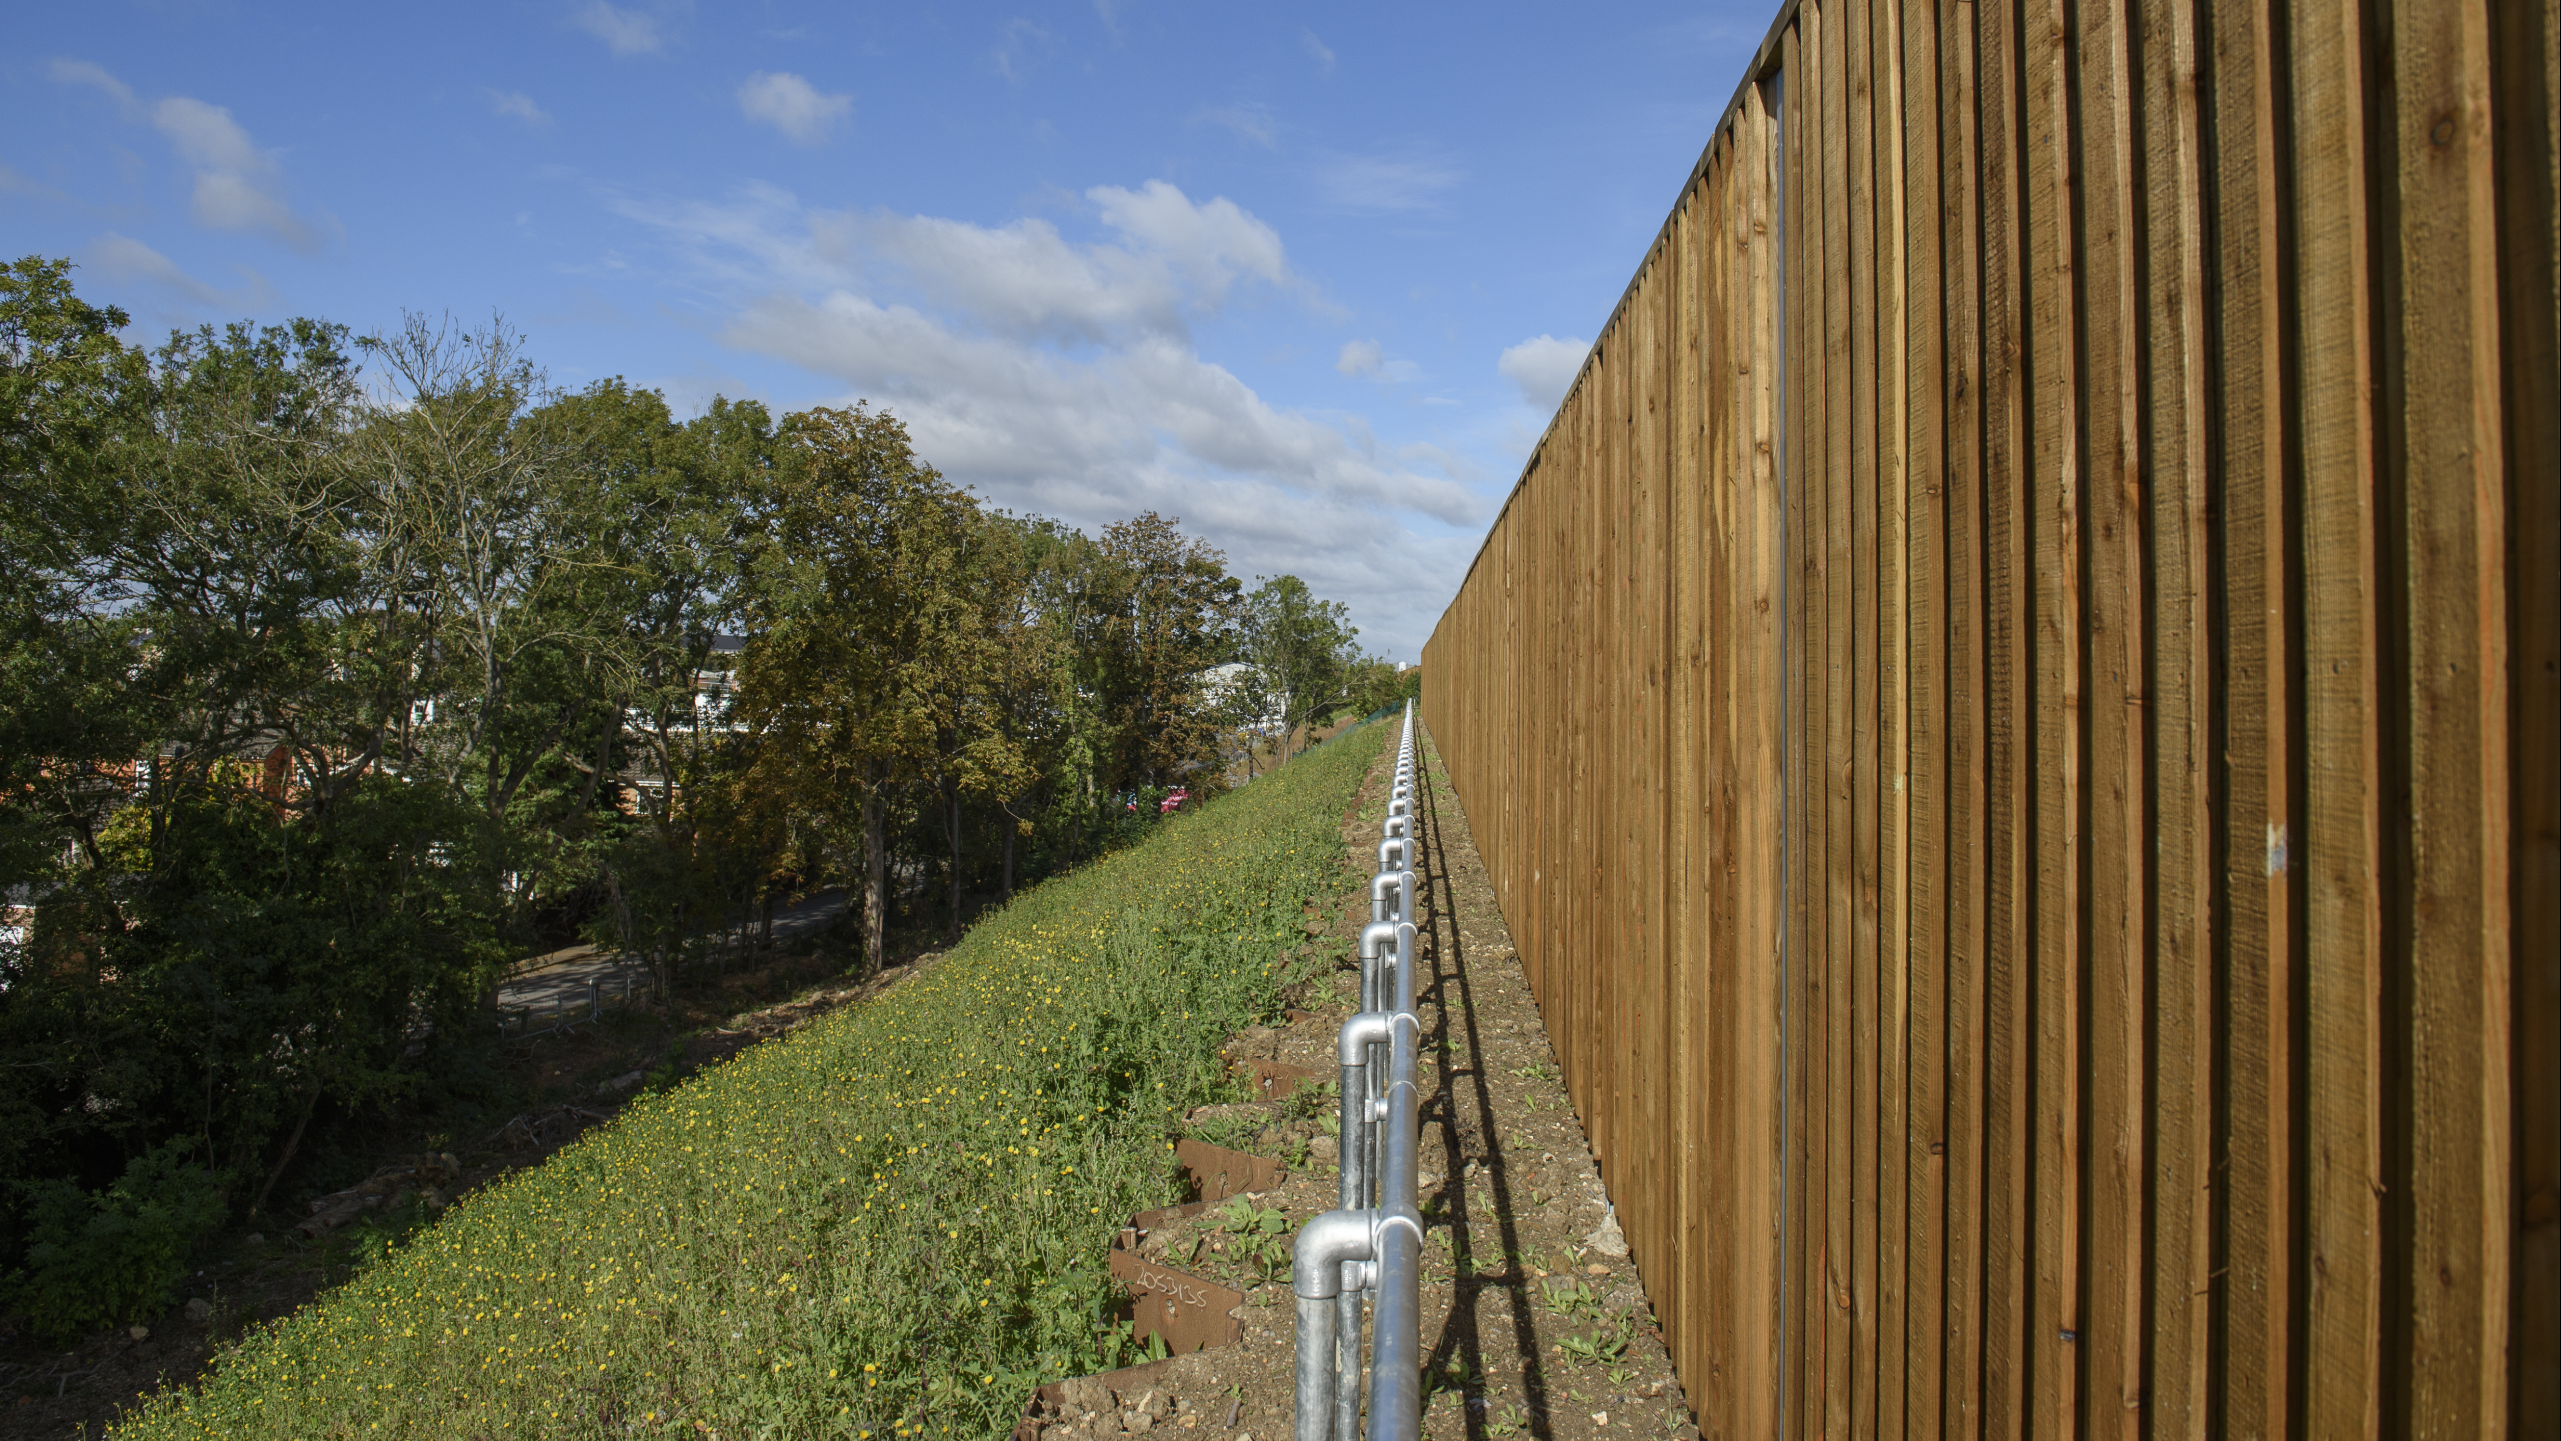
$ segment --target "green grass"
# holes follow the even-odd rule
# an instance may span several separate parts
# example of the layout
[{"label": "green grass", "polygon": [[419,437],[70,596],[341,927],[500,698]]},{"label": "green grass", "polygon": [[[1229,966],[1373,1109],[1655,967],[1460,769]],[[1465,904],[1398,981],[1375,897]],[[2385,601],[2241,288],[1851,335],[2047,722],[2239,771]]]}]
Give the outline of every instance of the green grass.
[{"label": "green grass", "polygon": [[1105,1261],[1110,1237],[1128,1215],[1175,1198],[1171,1139],[1188,1107],[1234,1096],[1216,1051],[1237,1027],[1272,1013],[1305,899],[1356,883],[1339,821],[1387,728],[1323,749],[1083,872],[1048,883],[982,923],[933,970],[895,992],[651,1097],[545,1164],[471,1196],[335,1294],[244,1339],[200,1387],[151,1397],[115,1434],[120,1437],[541,1436],[986,1436],[1006,1431],[1034,1384],[1131,1360]]}]

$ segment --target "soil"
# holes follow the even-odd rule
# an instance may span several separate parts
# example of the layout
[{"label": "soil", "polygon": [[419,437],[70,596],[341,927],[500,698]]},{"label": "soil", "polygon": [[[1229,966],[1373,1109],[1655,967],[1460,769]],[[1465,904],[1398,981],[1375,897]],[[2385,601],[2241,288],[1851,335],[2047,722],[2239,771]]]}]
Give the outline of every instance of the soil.
[{"label": "soil", "polygon": [[[1426,738],[1419,898],[1427,963],[1417,1001],[1429,1061],[1421,1169],[1427,1243],[1423,1295],[1427,1437],[1603,1441],[1624,1437],[1694,1438],[1698,1435],[1608,1201],[1464,817]],[[1204,1138],[1280,1157],[1298,1168],[1281,1184],[1150,1230],[1141,1245],[1152,1261],[1187,1268],[1244,1292],[1242,1341],[1088,1384],[1045,1389],[1031,1419],[1049,1441],[1098,1441],[1162,1425],[1228,1441],[1284,1441],[1291,1433],[1295,1334],[1285,1259],[1276,1266],[1257,1212],[1280,1211],[1287,1241],[1308,1217],[1337,1203],[1322,1106],[1261,1101],[1218,1107],[1192,1118]],[[1333,1070],[1338,1026],[1352,1013],[1357,984],[1348,956],[1368,918],[1366,887],[1311,905],[1311,945],[1338,948],[1345,966],[1298,987],[1287,1026],[1253,1028],[1230,1043],[1230,1056]],[[1393,763],[1386,752],[1343,825],[1343,840],[1365,873],[1373,859]]]},{"label": "soil", "polygon": [[[523,1111],[465,1135],[448,1135],[394,1122],[384,1127],[394,1139],[382,1151],[317,1158],[307,1171],[353,1172],[346,1180],[417,1165],[435,1184],[388,1186],[348,1224],[311,1237],[296,1229],[322,1197],[275,1209],[209,1242],[170,1310],[134,1329],[111,1328],[65,1351],[42,1345],[14,1317],[0,1316],[0,1438],[98,1437],[137,1396],[199,1377],[215,1357],[254,1327],[292,1312],[355,1275],[389,1238],[478,1186],[543,1160],[592,1126],[612,1118],[656,1073],[659,1083],[722,1062],[755,1043],[799,1029],[819,1014],[881,994],[931,966],[942,954],[917,937],[891,936],[891,964],[870,981],[856,985],[843,978],[844,958],[809,945],[686,980],[672,1004],[609,1009],[603,1020],[506,1044],[501,1053],[507,1090],[524,1098]],[[441,1152],[460,1164],[449,1174],[438,1160]],[[616,1088],[637,1070],[642,1081]]]}]

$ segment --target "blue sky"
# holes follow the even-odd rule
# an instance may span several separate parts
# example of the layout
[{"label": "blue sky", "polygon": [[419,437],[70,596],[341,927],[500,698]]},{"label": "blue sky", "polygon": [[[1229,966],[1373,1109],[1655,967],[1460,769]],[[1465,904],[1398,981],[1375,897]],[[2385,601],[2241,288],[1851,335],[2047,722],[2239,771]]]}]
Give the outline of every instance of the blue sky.
[{"label": "blue sky", "polygon": [[1640,257],[1768,23],[1770,4],[1257,8],[1115,0],[1045,6],[718,6],[573,0],[508,6],[251,6],[103,1],[20,11],[0,66],[0,224],[9,254],[71,255],[83,294],[125,306],[143,339],[198,321],[316,315],[372,331],[415,311],[506,317],[561,386],[622,374],[694,414],[714,393],[758,398],[782,410],[867,397],[905,416],[923,457],[994,503],[1094,527],[1152,507],[1223,547],[1239,575],[1293,573],[1352,607],[1366,647],[1414,659],[1580,356]]}]

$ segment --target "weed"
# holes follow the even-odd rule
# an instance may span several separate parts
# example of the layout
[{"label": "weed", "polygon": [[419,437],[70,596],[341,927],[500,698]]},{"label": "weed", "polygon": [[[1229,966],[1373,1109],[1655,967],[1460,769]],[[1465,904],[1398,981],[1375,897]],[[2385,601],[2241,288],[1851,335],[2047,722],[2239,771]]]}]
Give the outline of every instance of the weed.
[{"label": "weed", "polygon": [[668,1090],[684,1078],[687,1072],[684,1037],[670,1039],[667,1051],[660,1065],[647,1071],[643,1079],[643,1091],[652,1094]]},{"label": "weed", "polygon": [[[1587,1364],[1615,1367],[1622,1359],[1633,1336],[1633,1325],[1622,1318],[1615,1321],[1605,1321],[1587,1334],[1571,1335],[1561,1338],[1558,1345],[1570,1356]],[[1613,1372],[1613,1384],[1624,1384],[1623,1379]]]},{"label": "weed", "polygon": [[1238,1263],[1255,1267],[1261,1280],[1268,1282],[1290,1271],[1294,1234],[1286,1213],[1276,1208],[1261,1208],[1241,1196],[1209,1214],[1205,1229],[1232,1238],[1231,1257]]},{"label": "weed", "polygon": [[1326,1134],[1339,1134],[1340,1114],[1340,1084],[1338,1078],[1302,1083],[1284,1102],[1284,1113],[1292,1118],[1317,1120],[1326,1124]]},{"label": "weed", "polygon": [[[355,1435],[889,1434],[924,1413],[961,1435],[1007,1430],[1033,1383],[1137,1360],[1106,1263],[1110,1238],[1127,1215],[1174,1199],[1172,1143],[1191,1108],[1232,1097],[1218,1042],[1277,1003],[1274,957],[1297,937],[1299,898],[1348,883],[1338,817],[1385,729],[1361,744],[1330,746],[1193,815],[1169,818],[1133,849],[1027,892],[977,927],[930,972],[630,1105],[546,1162],[466,1197],[404,1241],[382,1240],[373,1264],[325,1300],[246,1336],[197,1388],[160,1392],[127,1415],[121,1438]],[[1256,1216],[1251,1234],[1287,1267],[1287,1236]]]},{"label": "weed", "polygon": [[1588,1281],[1578,1277],[1559,1285],[1557,1279],[1552,1279],[1540,1288],[1544,1300],[1551,1311],[1568,1320],[1576,1320],[1599,1314],[1603,1305]]}]

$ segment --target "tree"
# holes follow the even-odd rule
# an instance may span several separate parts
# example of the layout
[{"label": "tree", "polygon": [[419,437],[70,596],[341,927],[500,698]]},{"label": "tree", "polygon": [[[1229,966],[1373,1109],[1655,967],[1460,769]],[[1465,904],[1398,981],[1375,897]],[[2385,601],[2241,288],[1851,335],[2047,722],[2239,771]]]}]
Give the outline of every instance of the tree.
[{"label": "tree", "polygon": [[1148,512],[1106,528],[1096,547],[1100,582],[1087,640],[1091,681],[1107,746],[1100,759],[1101,781],[1111,791],[1207,781],[1196,773],[1214,770],[1219,716],[1208,690],[1207,671],[1228,658],[1235,643],[1233,624],[1241,584],[1224,570],[1224,553],[1178,530],[1178,522]]},{"label": "tree", "polygon": [[107,313],[77,303],[61,266],[21,262],[0,302],[9,348],[5,420],[14,483],[0,503],[0,534],[13,551],[11,666],[42,681],[0,702],[19,776],[5,796],[10,833],[47,836],[40,865],[22,852],[8,879],[37,912],[32,938],[0,958],[0,1046],[17,1144],[47,1153],[35,1170],[111,1177],[140,1149],[188,1132],[256,1205],[275,1184],[323,1100],[359,1108],[400,1092],[411,1038],[457,1034],[467,1001],[503,960],[479,886],[479,834],[440,792],[385,775],[374,764],[420,652],[386,612],[403,587],[364,563],[376,515],[351,460],[365,410],[344,330],[314,321],[180,333],[146,359],[113,343]]},{"label": "tree", "polygon": [[755,628],[742,657],[740,705],[816,805],[842,819],[849,800],[863,847],[864,962],[875,971],[882,962],[887,900],[885,821],[897,793],[955,775],[977,785],[1010,769],[969,698],[983,693],[998,658],[972,588],[972,548],[980,521],[974,501],[914,459],[904,427],[890,413],[818,408],[787,423],[771,490],[761,510],[749,612]]},{"label": "tree", "polygon": [[1347,606],[1319,599],[1294,575],[1264,579],[1244,601],[1240,630],[1242,659],[1248,670],[1244,694],[1280,727],[1283,763],[1294,750],[1297,731],[1346,698],[1355,655],[1351,644],[1357,632],[1348,622]]},{"label": "tree", "polygon": [[[689,945],[719,922],[722,928],[770,903],[788,830],[788,793],[747,783],[757,758],[733,717],[734,678],[722,634],[741,625],[741,544],[752,533],[754,499],[768,483],[776,436],[764,407],[716,400],[704,416],[679,424],[660,395],[614,378],[546,404],[528,422],[561,439],[563,476],[579,493],[567,507],[588,527],[563,602],[591,619],[580,624],[601,692],[593,733],[560,759],[576,773],[577,804],[564,808],[562,839],[573,848],[586,838],[570,820],[596,818],[594,872],[608,900],[598,930],[647,962],[663,990]],[[624,793],[638,820],[630,826],[600,823]]]}]

